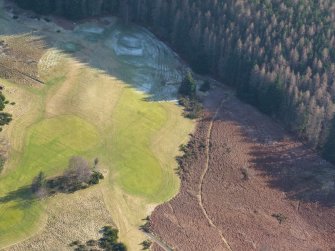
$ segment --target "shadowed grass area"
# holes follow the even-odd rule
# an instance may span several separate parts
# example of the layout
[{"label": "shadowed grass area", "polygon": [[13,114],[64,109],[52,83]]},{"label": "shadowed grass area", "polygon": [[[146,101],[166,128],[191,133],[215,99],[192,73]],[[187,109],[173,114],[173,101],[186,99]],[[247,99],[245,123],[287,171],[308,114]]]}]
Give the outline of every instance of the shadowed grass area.
[{"label": "shadowed grass area", "polygon": [[[54,76],[48,81],[48,85],[41,88],[28,88],[8,83],[8,86],[19,90],[17,98],[31,96],[27,104],[31,108],[8,128],[11,140],[20,147],[11,154],[6,171],[0,178],[0,246],[6,245],[14,241],[31,235],[40,226],[41,213],[46,202],[34,200],[28,188],[34,176],[43,170],[48,176],[57,175],[65,169],[70,156],[81,155],[91,160],[98,156],[100,166],[109,170],[109,182],[100,185],[110,187],[103,196],[115,198],[112,203],[118,202],[123,211],[114,211],[113,206],[109,207],[113,216],[120,220],[120,236],[123,242],[136,246],[140,241],[141,235],[138,231],[138,221],[147,215],[147,205],[162,202],[172,197],[178,189],[179,183],[174,171],[175,164],[174,157],[177,153],[178,145],[187,139],[188,134],[193,126],[193,122],[183,118],[181,109],[174,104],[151,102],[146,101],[143,94],[137,92],[117,80],[101,74],[87,67],[75,67],[71,59],[64,63],[64,77]],[[138,206],[136,212],[128,210],[129,202],[124,202],[111,191],[115,189],[123,191],[123,195],[128,194],[134,197],[133,203]],[[21,103],[13,95],[12,99],[17,102],[19,108]],[[129,231],[129,226],[133,234],[128,237]],[[126,221],[127,229],[122,228]],[[18,143],[23,140],[24,144]]]},{"label": "shadowed grass area", "polygon": [[[175,194],[179,187],[179,181],[175,173],[176,164],[175,157],[178,153],[178,146],[186,141],[195,123],[182,117],[182,109],[172,102],[148,102],[148,96],[136,91],[114,76],[91,67],[54,49],[46,49],[38,64],[38,74],[46,85],[26,86],[21,83],[12,83],[0,80],[5,86],[6,96],[17,103],[11,109],[14,119],[11,125],[4,130],[2,135],[10,142],[9,157],[4,170],[0,177],[0,248],[34,235],[43,225],[44,208],[53,204],[53,200],[61,200],[61,196],[39,201],[34,199],[29,188],[33,178],[42,170],[48,177],[60,174],[67,166],[70,156],[80,155],[91,161],[95,158],[99,158],[99,167],[106,175],[106,180],[95,188],[102,194],[103,200],[101,204],[106,206],[120,231],[120,239],[127,244],[130,250],[137,250],[144,237],[138,229],[142,218],[146,217],[153,205],[167,200]],[[100,61],[104,64],[115,64],[114,59],[109,58],[105,47],[98,44],[89,44],[81,43],[83,49],[77,53],[95,52],[91,56],[92,61]],[[62,32],[61,34],[48,33],[52,40],[67,41],[72,41],[74,34]],[[127,75],[130,66],[116,68],[119,75]],[[46,240],[44,249],[49,250],[55,247]],[[10,41],[15,42],[16,36],[13,36]],[[29,243],[23,250],[29,250]],[[107,57],[102,56],[107,53]]]}]

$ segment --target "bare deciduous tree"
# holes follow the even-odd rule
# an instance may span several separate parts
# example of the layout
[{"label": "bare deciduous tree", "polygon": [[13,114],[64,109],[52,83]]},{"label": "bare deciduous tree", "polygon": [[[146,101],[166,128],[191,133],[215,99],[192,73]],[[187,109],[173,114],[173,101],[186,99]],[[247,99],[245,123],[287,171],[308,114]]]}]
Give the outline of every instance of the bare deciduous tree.
[{"label": "bare deciduous tree", "polygon": [[84,158],[77,156],[70,158],[68,169],[64,172],[64,176],[68,178],[69,179],[73,179],[73,181],[75,181],[79,183],[88,183],[91,177],[92,173],[92,171],[88,163]]}]

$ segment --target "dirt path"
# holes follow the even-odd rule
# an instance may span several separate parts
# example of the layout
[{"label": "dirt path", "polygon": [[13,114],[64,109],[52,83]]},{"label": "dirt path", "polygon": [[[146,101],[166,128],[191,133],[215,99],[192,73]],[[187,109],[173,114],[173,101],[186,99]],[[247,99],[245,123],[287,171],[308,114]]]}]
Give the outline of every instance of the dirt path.
[{"label": "dirt path", "polygon": [[209,169],[210,155],[210,148],[211,150],[210,144],[212,132],[214,121],[215,121],[217,117],[219,112],[223,106],[224,102],[228,99],[229,99],[229,95],[228,97],[224,97],[223,99],[217,108],[211,120],[208,131],[206,139],[206,162],[205,167],[200,177],[199,189],[198,198],[198,202],[201,209],[208,222],[212,227],[216,229],[221,237],[222,240],[226,246],[229,251],[231,251],[232,250],[228,242],[224,236],[222,231],[216,226],[208,214],[204,206],[203,201],[203,189],[204,179]]},{"label": "dirt path", "polygon": [[172,251],[175,250],[168,245],[163,242],[158,238],[154,235],[150,233],[143,233],[148,237],[154,242],[161,248],[166,251]]},{"label": "dirt path", "polygon": [[[248,105],[244,104],[235,97],[224,98],[229,88],[218,88],[205,98],[206,115],[198,124],[197,129],[190,142],[189,152],[181,162],[183,173],[180,193],[171,201],[158,207],[151,216],[153,232],[176,249],[184,251],[207,250],[221,251],[226,250],[295,250],[299,251],[320,250],[330,250],[334,249],[335,228],[335,213],[333,193],[330,186],[334,171],[333,167],[299,142],[294,140],[272,120]],[[284,222],[279,222],[277,215],[284,216]],[[162,251],[157,245],[152,250]],[[244,177],[246,171],[248,178]]]}]

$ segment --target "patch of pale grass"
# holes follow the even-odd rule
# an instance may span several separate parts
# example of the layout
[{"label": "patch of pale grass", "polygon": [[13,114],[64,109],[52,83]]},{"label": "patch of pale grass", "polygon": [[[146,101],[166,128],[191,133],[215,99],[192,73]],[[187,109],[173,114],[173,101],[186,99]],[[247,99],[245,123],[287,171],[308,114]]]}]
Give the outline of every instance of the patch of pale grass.
[{"label": "patch of pale grass", "polygon": [[[56,250],[68,250],[67,244],[74,240],[85,240],[97,237],[97,232],[103,225],[112,224],[111,216],[120,231],[120,239],[128,245],[130,250],[140,250],[139,244],[145,238],[138,228],[153,206],[172,197],[178,189],[179,182],[174,170],[176,163],[174,158],[178,153],[178,146],[186,141],[194,126],[193,122],[182,117],[182,110],[173,103],[158,103],[145,101],[145,95],[136,92],[117,79],[105,74],[55,50],[39,50],[39,41],[35,39],[30,45],[37,45],[32,52],[27,51],[26,44],[20,52],[37,59],[36,73],[47,85],[28,88],[19,84],[8,84],[10,90],[17,90],[8,97],[18,104],[11,108],[14,115],[14,121],[4,132],[11,145],[9,167],[0,181],[6,188],[3,193],[14,191],[24,184],[29,184],[37,171],[42,170],[51,175],[57,174],[63,170],[70,155],[79,154],[91,159],[98,156],[100,165],[106,172],[106,180],[95,187],[69,195],[58,195],[49,201],[34,205],[37,208],[29,208],[19,203],[8,204],[0,220],[0,232],[11,235],[10,241],[19,240],[24,232],[28,236],[32,235],[41,225],[38,220],[42,214],[43,205],[48,205],[45,213],[48,217],[48,221],[44,229],[30,239],[13,246],[9,250]],[[105,66],[114,63],[102,56],[104,50],[98,50],[92,61],[99,61],[99,57],[104,58],[101,64]],[[77,124],[68,120],[69,116],[85,122]],[[93,135],[93,145],[85,139],[85,135]],[[14,46],[18,46],[27,38],[22,37]],[[76,139],[75,143],[71,141],[72,132]],[[82,144],[88,145],[88,148],[82,148]],[[34,226],[32,221],[37,222]]]},{"label": "patch of pale grass", "polygon": [[0,66],[0,76],[5,77],[9,79],[14,82],[24,84],[34,84],[38,83],[31,78],[39,79],[38,68],[38,63],[45,51],[45,46],[41,38],[32,36],[29,34],[20,34],[18,35],[7,35],[0,36],[0,40],[4,41],[5,46],[3,50],[2,50]]},{"label": "patch of pale grass", "polygon": [[103,197],[100,188],[98,186],[77,192],[73,194],[60,194],[50,199],[46,211],[48,217],[46,225],[44,229],[34,237],[5,249],[6,250],[17,251],[34,250],[38,251],[43,250],[74,250],[68,245],[73,241],[78,240],[84,243],[88,240],[100,238],[99,230],[106,225],[114,225],[112,218],[104,203]]},{"label": "patch of pale grass", "polygon": [[38,63],[38,70],[40,74],[46,76],[46,75],[51,73],[59,64],[62,60],[62,56],[61,52],[55,49],[49,49],[43,54]]}]

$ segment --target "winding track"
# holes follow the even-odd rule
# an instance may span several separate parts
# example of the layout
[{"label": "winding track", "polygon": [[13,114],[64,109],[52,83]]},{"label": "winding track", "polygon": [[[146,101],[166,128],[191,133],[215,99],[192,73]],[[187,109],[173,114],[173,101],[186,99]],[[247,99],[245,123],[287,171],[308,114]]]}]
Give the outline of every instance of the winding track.
[{"label": "winding track", "polygon": [[214,122],[220,110],[223,106],[224,102],[228,100],[229,98],[229,92],[228,96],[223,98],[223,99],[217,108],[210,122],[209,128],[207,133],[206,142],[206,162],[205,167],[200,177],[199,189],[198,194],[198,202],[201,209],[205,217],[210,225],[211,226],[217,230],[219,234],[227,249],[227,250],[232,251],[232,249],[228,242],[225,238],[221,230],[217,227],[209,216],[203,204],[203,196],[202,198],[203,190],[203,182],[206,175],[209,169],[210,149],[210,141]]},{"label": "winding track", "polygon": [[[215,121],[221,108],[222,108],[224,103],[230,98],[231,93],[227,93],[229,94],[227,96],[223,98],[219,105],[216,109],[214,114],[211,119],[209,127],[206,138],[206,162],[205,167],[200,177],[199,184],[198,188],[199,188],[197,197],[198,199],[198,203],[204,215],[211,227],[215,228],[218,232],[221,238],[227,249],[227,250],[232,251],[232,249],[228,242],[225,238],[221,230],[217,227],[209,216],[203,204],[203,196],[202,198],[203,190],[203,182],[206,175],[209,169],[210,151],[210,140],[211,138],[214,121]],[[173,251],[174,249],[162,241],[154,235],[150,233],[143,233],[149,238],[163,249],[163,250],[168,251]]]},{"label": "winding track", "polygon": [[148,233],[144,232],[144,234],[148,237],[154,242],[162,248],[163,250],[168,251],[173,251],[174,249],[169,246],[165,243],[161,241],[161,240],[151,233]]}]

